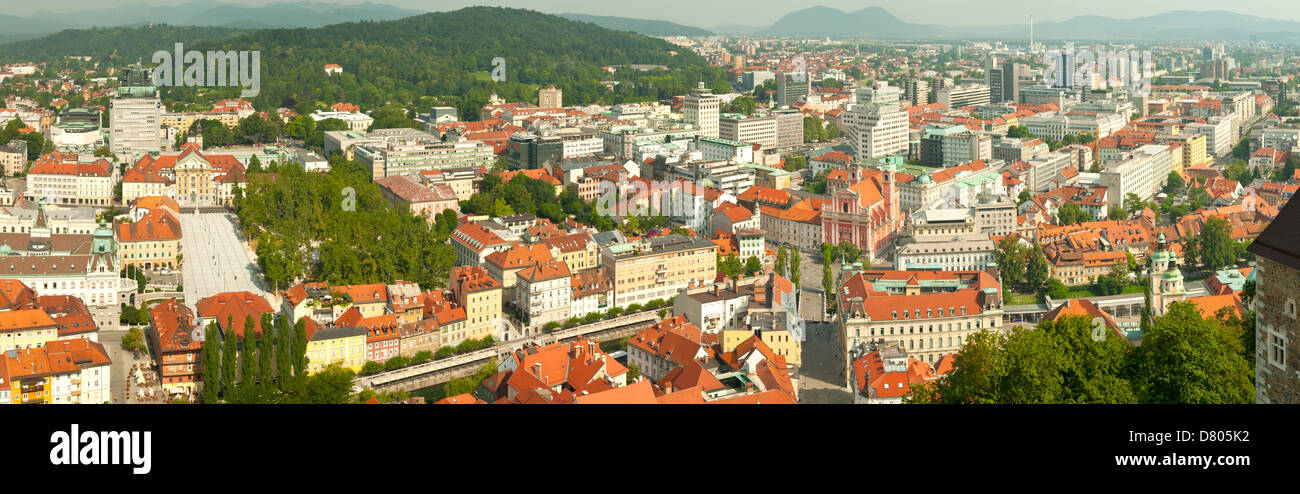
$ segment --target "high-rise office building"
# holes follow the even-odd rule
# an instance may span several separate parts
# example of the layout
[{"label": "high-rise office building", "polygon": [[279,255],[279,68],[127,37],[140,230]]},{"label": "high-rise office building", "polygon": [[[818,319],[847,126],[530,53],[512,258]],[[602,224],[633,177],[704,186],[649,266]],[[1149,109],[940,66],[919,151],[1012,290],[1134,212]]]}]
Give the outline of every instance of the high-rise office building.
[{"label": "high-rise office building", "polygon": [[907,153],[909,141],[908,111],[900,109],[897,104],[889,105],[869,105],[857,104],[842,115],[848,129],[848,138],[857,159],[876,158],[892,155],[903,155]]},{"label": "high-rise office building", "polygon": [[683,110],[685,121],[699,129],[701,137],[719,137],[719,120],[721,100],[701,82],[698,88],[692,91],[692,94],[685,98]]},{"label": "high-rise office building", "polygon": [[1029,77],[1028,66],[1019,63],[1009,62],[1004,62],[996,65],[986,64],[986,83],[989,87],[990,102],[999,103],[1009,101],[1016,101],[1022,81]]},{"label": "high-rise office building", "polygon": [[901,88],[890,86],[887,81],[877,81],[870,86],[855,89],[855,93],[857,104],[878,105],[897,105],[901,99]]},{"label": "high-rise office building", "polygon": [[796,73],[792,72],[778,74],[777,81],[777,106],[789,106],[798,101],[811,92],[810,79],[806,72]]},{"label": "high-rise office building", "polygon": [[945,87],[937,91],[934,102],[946,104],[950,108],[958,108],[966,106],[978,106],[990,103],[989,99],[991,94],[990,88],[986,85],[980,84],[968,84],[970,85],[952,86]]},{"label": "high-rise office building", "polygon": [[904,98],[911,106],[924,105],[930,103],[930,82],[923,79],[911,79],[905,83],[904,90]]},{"label": "high-rise office building", "polygon": [[122,160],[133,160],[145,153],[162,151],[165,145],[161,122],[163,109],[157,88],[151,85],[149,69],[141,67],[131,67],[127,72],[125,79],[128,84],[118,88],[116,96],[110,102],[110,150]]}]

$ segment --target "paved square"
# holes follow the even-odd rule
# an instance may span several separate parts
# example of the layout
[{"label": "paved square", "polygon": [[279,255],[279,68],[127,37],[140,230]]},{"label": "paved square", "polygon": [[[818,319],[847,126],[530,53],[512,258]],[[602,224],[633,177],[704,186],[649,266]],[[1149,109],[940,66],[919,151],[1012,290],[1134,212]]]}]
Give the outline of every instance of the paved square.
[{"label": "paved square", "polygon": [[236,291],[249,291],[265,298],[274,305],[277,301],[266,292],[259,268],[251,261],[253,255],[241,240],[236,225],[238,220],[230,213],[181,214],[182,242],[182,282],[187,304],[193,307],[202,299],[217,293]]}]

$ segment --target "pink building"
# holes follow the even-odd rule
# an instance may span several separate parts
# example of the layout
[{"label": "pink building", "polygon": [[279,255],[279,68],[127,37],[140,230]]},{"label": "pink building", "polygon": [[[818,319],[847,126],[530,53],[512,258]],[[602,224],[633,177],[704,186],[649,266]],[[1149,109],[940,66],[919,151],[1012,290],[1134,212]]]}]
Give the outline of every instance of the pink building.
[{"label": "pink building", "polygon": [[374,181],[393,208],[407,208],[413,214],[417,216],[424,216],[431,222],[445,210],[450,209],[459,212],[459,203],[455,191],[449,186],[439,184],[427,187],[405,176],[389,176]]},{"label": "pink building", "polygon": [[875,257],[891,245],[895,233],[904,221],[900,212],[898,191],[892,171],[855,168],[850,171],[853,184],[834,193],[830,202],[822,210],[822,222],[823,242],[833,244],[847,241],[859,247],[866,256]]}]

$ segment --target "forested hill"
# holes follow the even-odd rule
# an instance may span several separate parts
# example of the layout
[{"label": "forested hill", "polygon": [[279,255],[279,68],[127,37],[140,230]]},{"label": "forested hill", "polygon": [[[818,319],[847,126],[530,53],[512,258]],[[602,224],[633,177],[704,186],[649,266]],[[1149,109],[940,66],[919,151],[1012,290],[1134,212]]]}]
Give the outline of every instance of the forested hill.
[{"label": "forested hill", "polygon": [[[458,106],[464,118],[475,118],[493,91],[510,101],[537,102],[537,87],[552,84],[562,89],[565,105],[657,100],[688,93],[699,82],[725,85],[725,74],[694,53],[661,40],[528,10],[490,7],[474,7],[448,12],[423,14],[396,20],[352,22],[315,28],[268,29],[239,32],[225,28],[164,26],[66,31],[43,39],[0,45],[0,56],[37,61],[55,60],[68,55],[91,55],[118,68],[141,58],[148,65],[155,50],[171,50],[176,42],[184,43],[186,50],[261,51],[261,88],[253,104],[260,110],[288,107],[304,110],[340,102],[354,103],[369,111],[390,103],[424,111],[437,104]],[[168,88],[163,91],[165,102],[202,102],[238,95],[238,88]],[[491,76],[494,57],[505,58],[506,82],[493,82]],[[668,66],[669,70],[636,71],[631,64]],[[324,64],[341,64],[343,74],[326,75]],[[610,90],[603,81],[617,81]],[[602,67],[616,67],[612,74]]]},{"label": "forested hill", "polygon": [[140,26],[79,29],[70,29],[39,38],[0,44],[0,62],[52,61],[69,56],[92,56],[98,61],[120,66],[141,60],[148,64],[152,54],[159,50],[169,50],[178,41],[190,45],[208,41],[227,39],[249,31],[227,27],[174,26],[162,24]]},{"label": "forested hill", "polygon": [[[440,96],[441,102],[461,107],[463,117],[474,117],[493,90],[508,100],[536,102],[536,86],[551,84],[563,89],[565,104],[609,103],[665,98],[686,93],[700,80],[711,83],[725,79],[723,72],[688,50],[660,40],[527,10],[489,7],[473,7],[445,13],[431,13],[390,21],[347,23],[311,29],[279,29],[258,31],[225,41],[204,44],[205,49],[261,50],[263,66],[261,95],[254,101],[258,107],[293,106],[305,101],[335,102],[348,101],[366,108],[390,103],[423,106],[422,96]],[[493,82],[490,77],[495,57],[505,58],[507,83]],[[652,64],[670,66],[670,71],[640,72],[626,66],[632,64]],[[330,62],[344,67],[341,75],[327,76],[322,67]],[[612,92],[601,83],[604,79],[621,81]],[[606,66],[619,67],[613,75],[601,68]]]}]

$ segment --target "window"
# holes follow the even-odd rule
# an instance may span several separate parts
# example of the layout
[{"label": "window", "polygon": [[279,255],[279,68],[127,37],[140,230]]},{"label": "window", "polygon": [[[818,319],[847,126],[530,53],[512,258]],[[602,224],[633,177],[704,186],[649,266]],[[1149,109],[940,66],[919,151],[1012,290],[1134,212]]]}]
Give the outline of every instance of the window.
[{"label": "window", "polygon": [[1270,363],[1279,367],[1285,368],[1286,346],[1286,339],[1276,334],[1268,334],[1269,344],[1268,355]]}]

